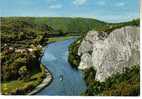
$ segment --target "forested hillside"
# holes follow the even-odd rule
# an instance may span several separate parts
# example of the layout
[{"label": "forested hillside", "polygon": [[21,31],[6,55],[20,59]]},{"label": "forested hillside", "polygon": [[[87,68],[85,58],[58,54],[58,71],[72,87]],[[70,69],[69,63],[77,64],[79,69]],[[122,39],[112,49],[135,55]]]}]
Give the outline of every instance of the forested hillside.
[{"label": "forested hillside", "polygon": [[35,31],[40,32],[38,31],[43,32],[47,31],[47,27],[49,31],[50,29],[50,33],[57,33],[61,32],[66,33],[75,33],[79,34],[83,32],[84,33],[88,31],[89,30],[93,29],[100,30],[100,27],[102,31],[103,28],[106,28],[107,23],[105,23],[105,22],[94,19],[84,18],[78,18],[62,17],[3,17],[1,18],[2,26],[5,24],[6,26],[7,24],[10,29],[10,26],[16,26],[15,28],[17,29],[21,27],[22,29],[23,27],[24,31],[27,26],[29,30],[30,29],[34,27],[33,33]]}]

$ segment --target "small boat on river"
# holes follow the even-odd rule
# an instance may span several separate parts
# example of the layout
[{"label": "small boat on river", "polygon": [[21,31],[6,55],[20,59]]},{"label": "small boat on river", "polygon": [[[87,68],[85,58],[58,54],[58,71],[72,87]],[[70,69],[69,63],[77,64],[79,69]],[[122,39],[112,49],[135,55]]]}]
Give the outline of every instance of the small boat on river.
[{"label": "small boat on river", "polygon": [[59,75],[61,76],[59,77],[60,81],[63,81],[63,75]]}]

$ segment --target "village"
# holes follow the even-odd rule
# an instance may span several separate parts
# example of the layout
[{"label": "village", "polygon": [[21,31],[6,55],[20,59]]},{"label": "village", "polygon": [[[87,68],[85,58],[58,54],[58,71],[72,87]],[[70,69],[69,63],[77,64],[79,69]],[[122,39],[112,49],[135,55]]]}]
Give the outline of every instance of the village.
[{"label": "village", "polygon": [[17,48],[10,46],[9,46],[6,44],[3,45],[5,46],[1,49],[6,53],[13,53],[11,52],[20,53],[29,53],[34,51],[35,50],[37,49],[35,48],[42,48],[42,46],[40,44],[36,46],[32,44],[31,47],[32,48]]}]

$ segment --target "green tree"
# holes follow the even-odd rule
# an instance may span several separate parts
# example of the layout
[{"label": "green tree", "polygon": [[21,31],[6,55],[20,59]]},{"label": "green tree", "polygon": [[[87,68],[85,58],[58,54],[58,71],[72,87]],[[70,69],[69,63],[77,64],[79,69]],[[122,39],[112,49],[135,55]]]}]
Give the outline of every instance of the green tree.
[{"label": "green tree", "polygon": [[21,77],[22,78],[26,77],[28,74],[28,70],[26,66],[22,66],[19,70],[18,72]]}]

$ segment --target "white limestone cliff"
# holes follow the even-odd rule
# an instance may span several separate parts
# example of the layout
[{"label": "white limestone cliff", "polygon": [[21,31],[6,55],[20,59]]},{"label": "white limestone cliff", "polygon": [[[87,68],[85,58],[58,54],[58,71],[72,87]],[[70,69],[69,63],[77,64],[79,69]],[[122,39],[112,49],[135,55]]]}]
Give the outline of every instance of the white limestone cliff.
[{"label": "white limestone cliff", "polygon": [[78,50],[78,55],[81,56],[81,61],[79,67],[79,69],[86,69],[92,67],[96,70],[96,75],[95,79],[99,81],[103,81],[107,78],[113,74],[117,73],[117,72],[121,73],[126,67],[129,68],[134,65],[140,64],[140,31],[139,27],[132,26],[128,26],[112,31],[108,36],[107,33],[99,33],[95,31],[92,31],[88,32],[86,36],[82,42]]}]

